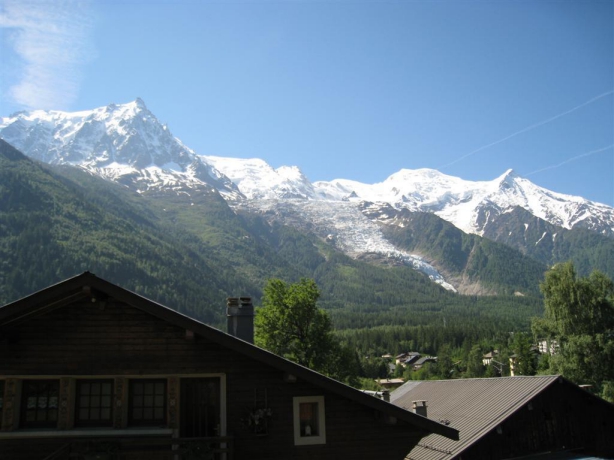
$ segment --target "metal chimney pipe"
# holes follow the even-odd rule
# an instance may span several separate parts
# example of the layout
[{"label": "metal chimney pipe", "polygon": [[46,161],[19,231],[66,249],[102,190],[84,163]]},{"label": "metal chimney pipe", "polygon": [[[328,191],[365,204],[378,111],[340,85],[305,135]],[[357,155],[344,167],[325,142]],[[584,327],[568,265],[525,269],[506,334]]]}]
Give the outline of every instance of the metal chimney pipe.
[{"label": "metal chimney pipe", "polygon": [[254,342],[254,308],[250,297],[242,297],[238,298],[227,298],[227,330],[228,334],[232,335],[242,340],[252,343]]},{"label": "metal chimney pipe", "polygon": [[423,400],[418,400],[416,401],[412,401],[413,405],[413,412],[424,417],[427,417],[427,401]]}]

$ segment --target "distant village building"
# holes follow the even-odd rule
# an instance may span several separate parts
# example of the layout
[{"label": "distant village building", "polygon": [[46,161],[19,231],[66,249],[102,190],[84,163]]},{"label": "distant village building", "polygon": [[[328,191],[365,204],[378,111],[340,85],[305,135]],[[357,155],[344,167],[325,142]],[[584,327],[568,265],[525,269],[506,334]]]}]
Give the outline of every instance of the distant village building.
[{"label": "distant village building", "polygon": [[411,365],[421,358],[421,354],[417,352],[406,352],[400,354],[395,357],[395,365],[401,365],[404,367]]},{"label": "distant village building", "polygon": [[494,350],[492,351],[487,353],[483,355],[483,357],[482,362],[484,366],[486,366],[490,365],[494,358],[495,358],[499,355],[499,351],[498,350]]},{"label": "distant village building", "polygon": [[393,390],[397,388],[403,384],[404,383],[404,379],[400,378],[392,378],[390,379],[386,378],[388,379],[377,379],[376,382],[379,385],[383,388],[387,390]]},{"label": "distant village building", "polygon": [[421,357],[414,362],[412,368],[413,371],[417,371],[421,369],[425,364],[429,363],[433,363],[437,362],[437,357],[425,356],[426,357]]},{"label": "distant village building", "polygon": [[542,354],[553,355],[557,353],[558,348],[558,344],[556,340],[540,340],[537,345],[539,353]]}]

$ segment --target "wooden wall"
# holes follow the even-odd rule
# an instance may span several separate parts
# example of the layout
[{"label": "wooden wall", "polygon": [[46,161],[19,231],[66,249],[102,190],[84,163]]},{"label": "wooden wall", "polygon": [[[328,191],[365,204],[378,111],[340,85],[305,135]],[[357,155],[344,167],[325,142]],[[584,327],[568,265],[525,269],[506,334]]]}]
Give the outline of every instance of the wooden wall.
[{"label": "wooden wall", "polygon": [[[182,376],[212,374],[224,374],[226,379],[227,405],[227,434],[235,437],[235,459],[339,459],[345,457],[365,459],[402,459],[424,433],[403,422],[392,425],[386,424],[381,414],[345,398],[324,391],[304,381],[289,383],[285,381],[282,371],[247,358],[243,355],[197,335],[192,339],[186,339],[186,331],[139,310],[108,299],[104,302],[80,302],[55,310],[3,331],[0,346],[0,379],[8,379],[2,434],[7,434],[17,427],[11,421],[14,416],[6,406],[18,403],[18,395],[7,389],[18,385],[19,379],[30,376],[51,376],[64,377],[62,387],[69,387],[71,380],[80,376],[104,376],[116,378],[116,386],[131,377],[144,376],[163,376],[169,379],[169,392],[177,391],[177,381]],[[294,396],[320,396],[325,396],[327,445],[294,446],[292,409]],[[268,436],[257,436],[241,422],[250,407],[254,407],[254,396],[267,394],[268,405],[273,413],[268,426]],[[11,441],[0,439],[0,459],[9,460],[7,449],[33,448],[31,440]],[[179,406],[177,402],[169,411],[169,428],[177,428],[180,419],[177,413]],[[42,459],[52,448],[46,444],[33,458]],[[58,426],[71,429],[68,413]],[[125,425],[125,414],[113,423],[117,429]]]}]

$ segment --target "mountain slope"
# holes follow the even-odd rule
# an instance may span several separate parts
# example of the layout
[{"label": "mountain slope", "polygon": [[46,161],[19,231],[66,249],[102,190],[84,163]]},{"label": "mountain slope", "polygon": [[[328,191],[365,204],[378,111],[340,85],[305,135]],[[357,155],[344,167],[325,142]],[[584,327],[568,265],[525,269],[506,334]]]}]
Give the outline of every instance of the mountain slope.
[{"label": "mountain slope", "polygon": [[350,258],[318,238],[253,213],[235,214],[218,194],[210,194],[197,199],[179,194],[139,194],[70,166],[52,167],[37,164],[0,139],[0,301],[4,303],[86,270],[211,324],[222,326],[225,300],[227,296],[252,295],[257,305],[262,286],[272,275],[294,283],[301,276],[314,278],[322,290],[321,306],[330,309],[337,328],[365,327],[371,324],[409,325],[439,323],[442,316],[452,321],[470,311],[473,318],[482,317],[509,329],[515,324],[526,326],[527,318],[539,312],[540,300],[535,297],[504,297],[479,299],[450,293],[403,264],[385,267]]},{"label": "mountain slope", "polygon": [[[220,309],[227,290],[239,288],[249,293],[249,287],[238,283],[234,286],[227,281],[240,278],[231,274],[227,279],[208,260],[173,241],[158,230],[157,216],[139,202],[139,197],[93,177],[85,177],[91,188],[83,187],[35,163],[0,139],[0,256],[2,266],[0,272],[0,304],[15,299],[53,283],[87,270],[194,316],[211,322],[217,319],[214,310]],[[251,285],[251,292],[259,291]]]},{"label": "mountain slope", "polygon": [[537,217],[533,216],[524,209],[518,207],[500,216],[498,220],[498,225],[489,225],[485,227],[484,233],[485,237],[517,249],[522,253],[541,263],[551,266],[562,261],[573,260],[576,270],[585,276],[595,269],[614,277],[614,239],[594,232],[584,228],[575,228],[570,230],[553,225]]},{"label": "mountain slope", "polygon": [[383,233],[399,247],[422,254],[432,260],[437,260],[437,266],[446,274],[446,278],[459,287],[460,291],[467,294],[490,293],[511,294],[518,293],[539,295],[539,290],[535,280],[540,280],[547,268],[545,264],[534,261],[508,246],[475,235],[467,234],[435,215],[428,213],[413,213],[403,210],[394,215],[395,225],[388,225]]},{"label": "mountain slope", "polygon": [[[515,281],[494,274],[486,281],[477,269],[449,267],[450,260],[437,260],[444,253],[434,248],[415,253],[411,245],[401,246],[391,240],[387,225],[399,225],[384,214],[399,216],[399,212],[426,212],[436,215],[469,234],[482,235],[516,248],[541,263],[547,264],[570,258],[586,259],[586,267],[599,259],[585,253],[584,235],[602,235],[614,241],[614,209],[582,198],[558,194],[539,187],[509,171],[493,181],[472,182],[449,176],[433,170],[401,170],[379,184],[365,184],[345,179],[312,183],[295,167],[273,168],[263,161],[198,155],[173,136],[147,108],[141,99],[133,102],[74,113],[51,111],[21,112],[0,120],[0,136],[31,157],[54,165],[73,165],[145,195],[158,197],[158,204],[168,203],[165,213],[177,215],[177,221],[185,224],[198,221],[206,224],[208,235],[200,234],[210,243],[216,238],[227,243],[247,236],[236,232],[242,225],[227,225],[222,232],[206,218],[180,210],[181,206],[209,206],[222,196],[241,216],[250,213],[261,216],[270,225],[275,221],[294,226],[300,233],[308,232],[355,259],[375,261],[386,264],[401,263],[414,268],[450,291],[472,285],[470,292],[503,292],[522,278],[514,275]],[[554,244],[548,255],[542,254],[546,245],[543,236],[527,231],[519,240],[520,228],[536,218],[552,226],[550,235],[571,235],[560,239],[570,244]],[[218,210],[225,209],[219,219],[224,222],[232,213],[218,202]],[[257,278],[258,264],[254,262],[246,271]],[[600,247],[609,247],[607,241],[590,236],[589,241],[599,241]],[[608,264],[603,261],[598,267],[613,275]],[[570,230],[577,233],[565,233],[557,228]],[[236,257],[227,252],[226,256],[235,261]],[[590,234],[577,229],[590,230]]]}]

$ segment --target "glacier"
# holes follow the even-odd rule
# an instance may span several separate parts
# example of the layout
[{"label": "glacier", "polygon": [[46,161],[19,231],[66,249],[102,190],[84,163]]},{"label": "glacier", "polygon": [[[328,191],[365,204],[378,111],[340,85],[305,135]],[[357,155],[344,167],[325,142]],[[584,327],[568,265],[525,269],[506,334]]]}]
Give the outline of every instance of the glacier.
[{"label": "glacier", "polygon": [[[399,210],[433,213],[467,233],[483,235],[486,226],[499,215],[508,213],[519,207],[550,223],[567,229],[582,227],[614,238],[614,208],[579,197],[561,194],[540,187],[510,170],[491,181],[468,181],[431,169],[399,170],[380,183],[367,184],[349,179],[310,182],[297,166],[283,166],[275,169],[261,159],[231,158],[199,154],[182,143],[147,108],[143,100],[137,99],[126,104],[114,104],[81,112],[42,111],[20,112],[0,119],[0,137],[30,157],[51,164],[70,164],[107,179],[132,187],[138,192],[165,191],[173,193],[220,193],[232,207],[273,215],[285,215],[288,224],[308,225],[316,234],[355,259],[372,253],[411,266],[445,288],[455,290],[433,266],[421,256],[400,251],[384,238],[379,225],[403,225],[393,219],[386,219],[386,206]],[[379,207],[379,213],[365,211]]]}]

